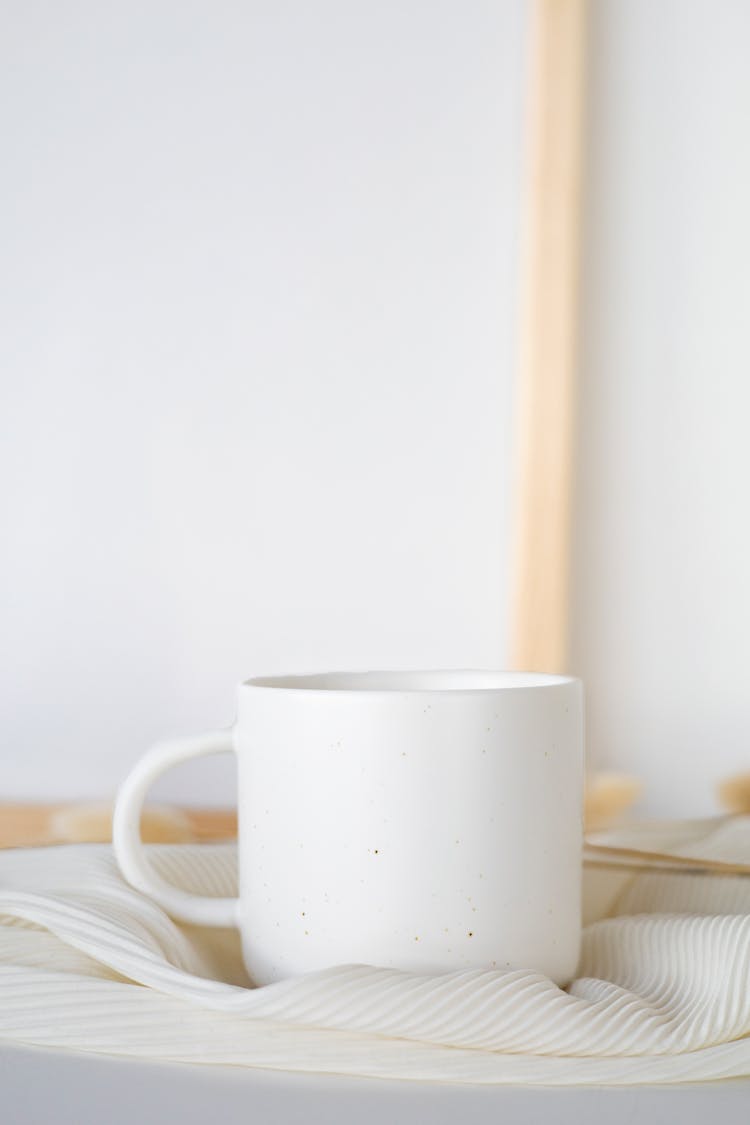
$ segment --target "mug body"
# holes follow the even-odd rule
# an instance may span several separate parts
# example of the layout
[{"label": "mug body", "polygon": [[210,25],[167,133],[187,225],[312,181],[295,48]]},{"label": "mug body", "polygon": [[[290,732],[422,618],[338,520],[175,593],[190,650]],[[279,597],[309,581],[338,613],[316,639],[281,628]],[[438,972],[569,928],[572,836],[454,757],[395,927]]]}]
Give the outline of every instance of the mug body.
[{"label": "mug body", "polygon": [[458,672],[358,673],[254,679],[240,686],[235,739],[238,761],[240,920],[245,963],[256,985],[341,963],[367,963],[419,971],[532,968],[563,984],[574,975],[579,953],[582,838],[583,738],[582,684],[573,678],[529,674],[462,671]]}]

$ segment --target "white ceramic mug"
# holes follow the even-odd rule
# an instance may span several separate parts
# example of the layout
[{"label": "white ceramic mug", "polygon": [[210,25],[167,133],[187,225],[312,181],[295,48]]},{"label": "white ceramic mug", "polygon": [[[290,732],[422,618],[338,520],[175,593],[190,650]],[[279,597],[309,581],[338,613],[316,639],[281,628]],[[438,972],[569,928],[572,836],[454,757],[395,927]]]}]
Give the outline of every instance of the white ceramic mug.
[{"label": "white ceramic mug", "polygon": [[[338,673],[253,679],[240,686],[237,720],[231,731],[157,745],[141,759],[119,792],[114,819],[114,848],[124,876],[178,919],[201,924],[240,927],[247,970],[257,985],[340,963],[369,963],[412,970],[443,971],[470,968],[534,968],[562,984],[574,975],[579,952],[583,773],[583,692],[579,680],[534,674],[460,671]],[[139,837],[139,815],[148,786],[169,767],[197,755],[232,750],[238,757],[240,899],[196,897],[165,882],[150,867]]]}]

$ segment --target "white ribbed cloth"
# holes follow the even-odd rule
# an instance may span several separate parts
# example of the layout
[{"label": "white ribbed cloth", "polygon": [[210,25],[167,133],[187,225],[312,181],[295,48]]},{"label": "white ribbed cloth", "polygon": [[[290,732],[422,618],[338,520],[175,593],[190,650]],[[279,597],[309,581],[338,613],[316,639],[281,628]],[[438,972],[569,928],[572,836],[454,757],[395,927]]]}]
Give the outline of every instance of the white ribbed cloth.
[{"label": "white ribbed cloth", "polygon": [[[564,991],[534,972],[469,971],[430,976],[359,965],[343,966],[257,989],[248,988],[235,933],[182,926],[123,882],[108,846],[79,846],[0,852],[0,1038],[32,1044],[163,1059],[424,1080],[487,1083],[630,1083],[702,1080],[750,1074],[750,879],[744,876],[589,870],[586,877],[587,915],[596,918],[605,904],[607,915],[586,926],[578,978]],[[162,876],[194,892],[230,896],[236,892],[236,851],[231,845],[152,846],[151,859]],[[705,827],[691,825],[655,842],[678,853],[750,863],[750,818],[741,818]],[[641,831],[637,844],[655,846]]]}]

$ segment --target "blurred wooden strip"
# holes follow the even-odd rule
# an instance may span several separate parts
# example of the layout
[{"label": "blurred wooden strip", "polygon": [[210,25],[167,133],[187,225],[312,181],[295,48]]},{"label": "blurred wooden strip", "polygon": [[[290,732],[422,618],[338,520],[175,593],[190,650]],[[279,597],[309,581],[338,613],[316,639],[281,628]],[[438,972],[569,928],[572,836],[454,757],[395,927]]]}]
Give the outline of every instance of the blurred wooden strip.
[{"label": "blurred wooden strip", "polygon": [[[0,848],[38,846],[88,841],[108,842],[111,838],[111,807],[93,803],[67,804],[33,804],[9,803],[0,805]],[[235,838],[237,830],[237,810],[218,809],[175,808],[170,832],[169,808],[160,807],[149,820],[149,807],[145,808],[146,825],[151,830],[143,832],[146,839],[170,841],[208,841]]]},{"label": "blurred wooden strip", "polygon": [[718,874],[746,876],[750,875],[750,864],[678,855],[665,852],[591,844],[587,843],[584,852],[584,860],[597,866],[624,867],[641,871],[651,871],[710,874]]},{"label": "blurred wooden strip", "polygon": [[518,400],[516,423],[517,450],[512,568],[510,664],[515,669],[554,672],[567,670],[571,520],[571,504],[579,300],[586,10],[585,0],[533,0],[527,124],[527,167],[524,224],[521,241]]},{"label": "blurred wooden strip", "polygon": [[62,807],[58,805],[4,804],[0,806],[0,847],[33,846],[55,842],[51,832],[51,822],[54,814]]},{"label": "blurred wooden strip", "polygon": [[721,804],[732,814],[750,814],[750,773],[745,772],[726,779],[718,786],[717,795]]},{"label": "blurred wooden strip", "polygon": [[207,841],[233,838],[237,837],[237,812],[233,809],[198,809],[184,808],[180,810],[185,814],[190,824],[196,840],[203,840]]},{"label": "blurred wooden strip", "polygon": [[587,831],[593,831],[611,826],[632,806],[642,791],[642,782],[637,778],[628,775],[605,772],[588,773],[586,780],[584,799],[584,822]]}]

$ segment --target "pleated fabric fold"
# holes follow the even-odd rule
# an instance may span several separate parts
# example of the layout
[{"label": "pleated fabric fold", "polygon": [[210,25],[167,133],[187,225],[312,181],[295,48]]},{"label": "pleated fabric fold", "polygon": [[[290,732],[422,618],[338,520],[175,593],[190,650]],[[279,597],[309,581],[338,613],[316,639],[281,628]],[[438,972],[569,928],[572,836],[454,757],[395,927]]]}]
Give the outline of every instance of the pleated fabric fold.
[{"label": "pleated fabric fold", "polygon": [[[159,1059],[433,1081],[554,1084],[680,1082],[750,1074],[750,880],[742,875],[646,872],[630,875],[608,901],[608,913],[585,928],[578,976],[565,991],[533,971],[476,970],[427,975],[365,965],[344,965],[259,988],[249,987],[235,934],[179,925],[122,880],[108,846],[82,845],[0,853],[0,1038],[18,1042]],[[236,851],[233,845],[151,846],[151,861],[163,877],[196,893],[230,896],[236,892]],[[732,829],[720,823],[693,845],[710,857],[741,861],[750,836],[747,823],[736,821]]]}]

